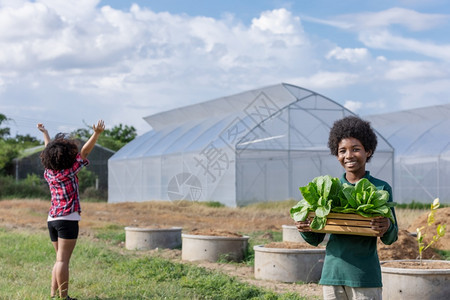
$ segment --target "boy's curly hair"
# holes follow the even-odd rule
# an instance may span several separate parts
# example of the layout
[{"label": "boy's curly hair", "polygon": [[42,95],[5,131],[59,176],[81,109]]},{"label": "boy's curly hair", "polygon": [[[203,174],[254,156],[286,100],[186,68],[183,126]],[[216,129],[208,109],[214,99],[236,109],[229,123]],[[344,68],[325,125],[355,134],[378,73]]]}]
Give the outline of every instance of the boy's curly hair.
[{"label": "boy's curly hair", "polygon": [[373,155],[377,146],[377,137],[369,122],[363,120],[358,117],[354,116],[348,116],[336,121],[330,131],[328,145],[332,155],[337,156],[338,154],[338,145],[341,140],[347,138],[355,138],[359,140],[363,146],[366,151],[371,151],[372,155],[366,159],[368,163],[373,156]]},{"label": "boy's curly hair", "polygon": [[78,146],[77,141],[68,139],[64,134],[60,133],[56,135],[54,140],[49,143],[40,155],[41,161],[46,169],[57,170],[61,170],[71,168],[75,161],[78,153]]}]

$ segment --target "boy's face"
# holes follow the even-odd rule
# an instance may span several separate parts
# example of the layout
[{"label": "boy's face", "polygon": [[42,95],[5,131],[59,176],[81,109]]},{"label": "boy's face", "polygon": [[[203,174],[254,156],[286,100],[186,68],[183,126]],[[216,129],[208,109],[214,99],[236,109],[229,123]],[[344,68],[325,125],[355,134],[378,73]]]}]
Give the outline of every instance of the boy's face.
[{"label": "boy's face", "polygon": [[354,180],[358,180],[362,178],[365,174],[365,167],[367,158],[371,156],[371,151],[366,151],[365,149],[359,140],[355,138],[345,138],[340,141],[338,145],[338,155],[337,157],[339,161],[344,168],[347,174],[351,176]]}]

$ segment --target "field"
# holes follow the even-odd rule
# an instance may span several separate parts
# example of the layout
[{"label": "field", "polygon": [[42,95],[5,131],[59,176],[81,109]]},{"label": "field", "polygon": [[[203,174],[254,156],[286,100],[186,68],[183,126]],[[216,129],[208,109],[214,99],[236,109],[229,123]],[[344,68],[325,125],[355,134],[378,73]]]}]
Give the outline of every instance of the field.
[{"label": "field", "polygon": [[[85,295],[84,299],[134,299],[135,295],[127,287],[133,280],[125,266],[129,263],[129,268],[136,268],[136,264],[151,257],[153,263],[174,264],[168,269],[179,268],[179,265],[197,267],[224,275],[240,283],[249,284],[251,293],[256,293],[255,299],[281,299],[262,293],[253,291],[251,287],[257,287],[275,294],[292,293],[310,299],[321,298],[321,288],[316,284],[288,284],[254,279],[251,259],[239,264],[233,263],[187,263],[181,261],[181,250],[128,251],[124,249],[124,226],[152,227],[163,227],[180,226],[186,234],[195,230],[220,230],[250,235],[250,244],[280,241],[282,225],[292,225],[288,210],[295,202],[284,202],[273,204],[261,204],[242,208],[212,207],[201,203],[165,202],[152,201],[141,203],[121,203],[117,204],[97,203],[82,203],[82,216],[79,243],[75,250],[72,266],[71,288],[77,296]],[[27,237],[32,237],[38,250],[31,258],[27,256],[34,251],[21,250],[19,246],[6,253],[0,253],[1,274],[0,290],[4,286],[8,286],[19,293],[16,299],[36,299],[28,295],[30,288],[24,289],[25,284],[35,288],[45,295],[49,281],[50,269],[54,255],[49,240],[46,235],[46,217],[50,202],[39,200],[2,200],[0,204],[0,232],[4,243],[8,243],[12,233],[18,235],[18,241]],[[415,258],[417,254],[415,241],[405,230],[415,231],[415,227],[424,225],[427,211],[399,209],[397,215],[401,231],[399,241],[388,247],[380,244],[379,253],[382,260],[402,258]],[[101,268],[80,268],[77,259],[83,260],[84,252],[99,252],[108,260],[126,261],[121,266],[122,272],[111,270],[100,274],[112,277],[110,281],[101,281],[104,287],[92,284]],[[27,268],[33,267],[32,261],[36,260],[41,264],[29,278],[16,277],[15,273],[22,274],[19,270],[5,270],[5,262],[16,258],[23,251],[29,261]],[[191,289],[183,289],[177,290],[188,299],[193,297],[197,299],[216,299],[212,296],[208,297],[208,290],[203,290],[194,296]],[[449,219],[450,207],[438,211],[437,222],[442,222]],[[449,234],[437,245],[440,250],[449,250]],[[438,253],[427,250],[426,257],[438,257]],[[141,271],[135,280],[146,284]],[[25,263],[21,264],[19,259],[17,265],[23,268]],[[157,290],[167,287],[155,286]],[[241,286],[236,290],[247,290]],[[234,291],[235,287],[230,287],[229,291]],[[112,294],[115,289],[119,294]],[[160,284],[164,284],[165,280],[161,280]],[[127,274],[131,277],[124,278]],[[10,243],[14,244],[14,238]],[[87,264],[93,263],[88,260]]]}]

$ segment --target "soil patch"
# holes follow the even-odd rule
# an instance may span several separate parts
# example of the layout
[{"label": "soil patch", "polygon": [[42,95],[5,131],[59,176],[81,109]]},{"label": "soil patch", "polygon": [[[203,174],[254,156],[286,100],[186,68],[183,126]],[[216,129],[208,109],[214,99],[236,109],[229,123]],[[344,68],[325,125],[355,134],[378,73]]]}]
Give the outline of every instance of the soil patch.
[{"label": "soil patch", "polygon": [[[196,203],[183,203],[155,201],[120,203],[88,203],[81,201],[82,210],[80,226],[80,237],[95,239],[95,231],[102,228],[115,227],[163,228],[182,227],[183,232],[209,235],[213,234],[224,233],[240,236],[254,232],[261,232],[261,235],[272,241],[271,231],[282,232],[282,225],[294,225],[289,215],[289,209],[256,209],[251,207],[239,208],[222,207],[218,208],[209,207]],[[0,227],[11,228],[22,230],[47,232],[46,218],[50,205],[50,201],[34,200],[1,200],[0,205]],[[278,292],[295,292],[306,297],[322,298],[322,288],[316,284],[290,284],[264,280],[258,280],[254,278],[253,268],[242,264],[232,264],[201,262],[194,262],[194,264],[210,269],[218,270],[245,282]],[[387,246],[378,241],[378,249],[380,260],[416,259],[418,255],[417,240],[407,232],[416,232],[416,228],[426,225],[427,213],[421,214],[416,219],[416,215],[403,215],[399,209],[397,215],[401,230],[397,241],[391,245]],[[181,250],[158,250],[138,252],[144,255],[160,255],[166,258],[183,263],[192,263],[181,261]],[[441,208],[436,211],[436,224],[448,222],[449,218],[450,208]],[[436,245],[441,249],[450,250],[450,235],[448,232]],[[427,249],[423,254],[424,259],[441,259],[433,249]],[[424,229],[425,240],[432,237],[435,231],[435,226],[432,230]],[[120,251],[125,251],[123,244]]]},{"label": "soil patch", "polygon": [[413,261],[403,261],[387,262],[382,264],[383,267],[399,268],[406,269],[445,269],[449,270],[450,268],[450,263],[445,261],[438,261],[434,260],[424,261],[420,262],[420,261],[415,260]]},{"label": "soil patch", "polygon": [[[439,224],[450,226],[449,222],[450,220],[450,207],[446,207],[444,208],[440,208],[436,211],[434,216],[435,222],[431,226],[427,226],[427,221],[429,212],[424,213],[417,218],[410,226],[408,230],[415,233],[417,228],[423,228],[421,231],[424,238],[425,244],[428,244],[436,233],[436,229]],[[434,248],[442,250],[450,250],[450,233],[447,231],[446,235],[433,244]]]},{"label": "soil patch", "polygon": [[[386,245],[382,243],[380,239],[378,239],[378,253],[380,261],[394,260],[407,259],[417,259],[419,256],[418,246],[416,238],[413,236],[408,231],[404,230],[399,230],[398,239],[397,241],[390,245]],[[422,254],[423,259],[433,259],[438,260],[442,258],[434,249],[430,248],[425,251]]]},{"label": "soil patch", "polygon": [[189,232],[189,234],[194,235],[198,235],[227,237],[243,237],[243,235],[237,233],[224,230],[212,229],[193,229],[193,230]]},{"label": "soil patch", "polygon": [[272,243],[265,244],[264,247],[267,248],[273,248],[292,249],[325,249],[325,247],[323,246],[316,247],[308,244],[309,243],[303,242],[270,242]]}]

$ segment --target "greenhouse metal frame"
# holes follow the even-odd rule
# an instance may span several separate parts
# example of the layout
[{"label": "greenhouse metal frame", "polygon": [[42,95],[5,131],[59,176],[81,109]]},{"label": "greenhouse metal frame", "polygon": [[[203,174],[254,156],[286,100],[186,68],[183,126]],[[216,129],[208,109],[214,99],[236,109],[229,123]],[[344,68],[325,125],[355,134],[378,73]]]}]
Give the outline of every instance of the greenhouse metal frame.
[{"label": "greenhouse metal frame", "polygon": [[450,104],[444,104],[399,111],[390,113],[373,115],[365,117],[390,143],[395,149],[394,200],[400,203],[408,203],[412,202],[431,203],[436,198],[440,198],[441,203],[450,204]]},{"label": "greenhouse metal frame", "polygon": [[[329,131],[334,121],[353,113],[334,101],[310,90],[283,83],[241,93],[144,117],[153,129],[138,137],[121,149],[108,161],[109,179],[109,202],[162,200],[177,201],[217,201],[229,206],[241,206],[257,202],[279,201],[289,199],[300,199],[299,187],[305,185],[316,176],[328,174],[338,178],[345,172],[335,157],[330,154],[327,144]],[[378,146],[374,157],[367,167],[372,175],[391,183],[394,179],[394,148],[377,132]]]}]

